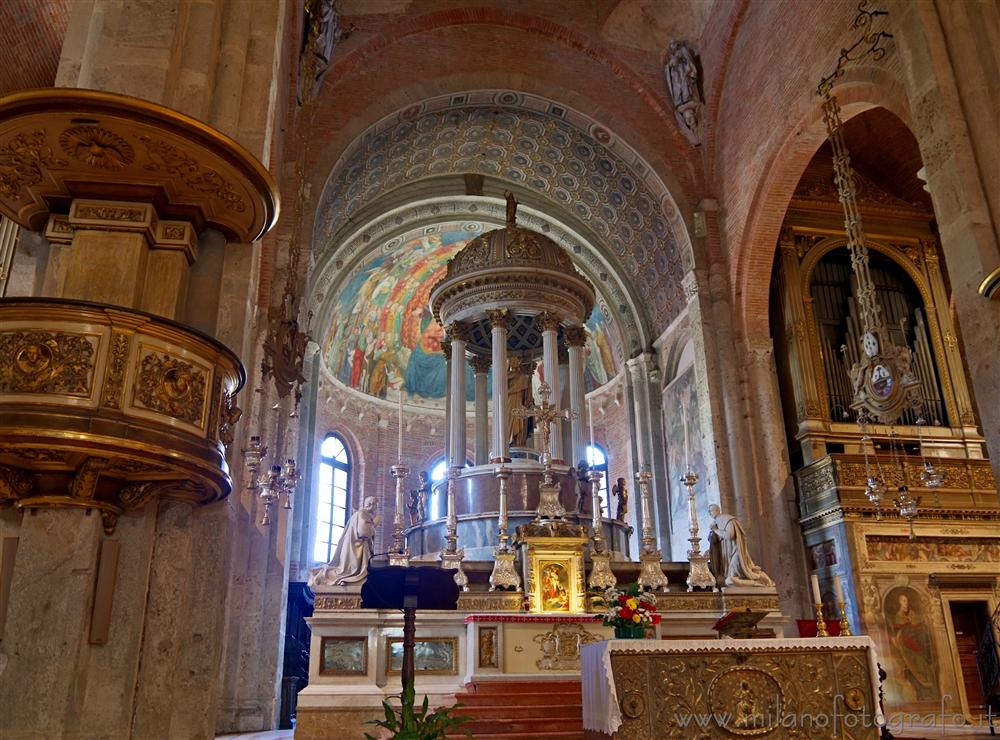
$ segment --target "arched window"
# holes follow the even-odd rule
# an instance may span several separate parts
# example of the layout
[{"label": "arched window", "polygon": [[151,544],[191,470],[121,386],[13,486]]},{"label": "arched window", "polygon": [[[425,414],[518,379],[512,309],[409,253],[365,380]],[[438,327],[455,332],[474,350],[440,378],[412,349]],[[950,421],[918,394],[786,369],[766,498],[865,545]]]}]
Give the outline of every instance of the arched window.
[{"label": "arched window", "polygon": [[602,504],[602,516],[610,518],[611,514],[611,506],[608,494],[609,487],[608,474],[608,466],[607,457],[603,449],[597,445],[588,445],[586,452],[588,466],[602,473],[600,484],[599,495],[600,493]]},{"label": "arched window", "polygon": [[322,443],[318,482],[316,516],[316,534],[313,561],[325,563],[329,561],[345,528],[348,517],[351,474],[351,460],[345,441],[338,434],[329,434]]},{"label": "arched window", "polygon": [[[443,497],[440,493],[439,489],[434,485],[430,498],[428,515],[430,519],[437,519],[444,516]],[[432,484],[436,484],[447,479],[449,470],[447,459],[442,458],[430,468],[430,477]]]}]

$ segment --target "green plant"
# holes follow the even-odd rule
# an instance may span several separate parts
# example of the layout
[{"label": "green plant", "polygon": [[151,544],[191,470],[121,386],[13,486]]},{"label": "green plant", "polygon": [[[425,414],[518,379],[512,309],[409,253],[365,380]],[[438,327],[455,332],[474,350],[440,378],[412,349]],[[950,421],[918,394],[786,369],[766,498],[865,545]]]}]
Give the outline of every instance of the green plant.
[{"label": "green plant", "polygon": [[[472,738],[471,732],[458,728],[471,718],[463,716],[451,716],[450,711],[462,705],[458,705],[448,708],[439,708],[430,713],[428,699],[425,695],[421,708],[416,709],[414,682],[410,680],[406,685],[400,697],[401,706],[398,712],[393,708],[388,699],[383,701],[383,708],[386,719],[374,720],[369,723],[390,731],[392,740],[442,740],[448,730],[456,729]],[[367,740],[378,740],[373,736],[366,733]]]}]

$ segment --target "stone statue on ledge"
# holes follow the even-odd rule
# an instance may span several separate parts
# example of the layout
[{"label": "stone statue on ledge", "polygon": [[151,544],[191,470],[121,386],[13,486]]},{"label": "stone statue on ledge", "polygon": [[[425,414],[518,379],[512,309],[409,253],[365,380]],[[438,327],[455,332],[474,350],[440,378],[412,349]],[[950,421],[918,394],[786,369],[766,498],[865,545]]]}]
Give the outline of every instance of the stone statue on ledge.
[{"label": "stone statue on ledge", "polygon": [[314,569],[310,573],[308,584],[310,588],[360,585],[367,577],[367,573],[372,553],[372,543],[378,519],[375,513],[377,504],[374,497],[369,496],[364,499],[362,507],[352,515],[345,528],[329,563]]},{"label": "stone statue on ledge", "polygon": [[612,489],[612,493],[615,497],[617,501],[617,507],[615,517],[617,521],[625,522],[628,511],[628,493],[625,478],[619,477]]},{"label": "stone statue on ledge", "polygon": [[739,521],[732,515],[723,513],[717,504],[711,504],[708,509],[713,521],[710,526],[709,545],[710,569],[722,586],[774,587],[774,582],[761,568],[754,563],[748,548],[746,535]]},{"label": "stone statue on ledge", "polygon": [[588,502],[591,497],[591,482],[589,478],[589,467],[586,461],[582,460],[577,464],[575,469],[571,468],[569,472],[573,480],[576,496],[576,513],[582,515]]}]

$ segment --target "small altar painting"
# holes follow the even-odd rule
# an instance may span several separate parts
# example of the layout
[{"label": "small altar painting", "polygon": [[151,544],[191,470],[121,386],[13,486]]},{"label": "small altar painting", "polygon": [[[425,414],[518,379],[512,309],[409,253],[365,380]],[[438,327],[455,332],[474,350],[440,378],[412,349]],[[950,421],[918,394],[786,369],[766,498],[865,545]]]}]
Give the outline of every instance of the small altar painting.
[{"label": "small altar painting", "polygon": [[570,611],[570,596],[571,584],[569,571],[565,562],[552,562],[540,561],[540,582],[541,607],[543,612]]},{"label": "small altar painting", "polygon": [[[457,638],[451,637],[443,638],[424,638],[415,640],[414,655],[414,669],[417,674],[457,675],[457,655],[458,649]],[[387,673],[392,674],[401,673],[403,660],[403,637],[389,637],[387,641],[387,652],[388,658]]]},{"label": "small altar painting", "polygon": [[367,675],[367,637],[323,637],[321,641],[319,674],[324,675]]}]

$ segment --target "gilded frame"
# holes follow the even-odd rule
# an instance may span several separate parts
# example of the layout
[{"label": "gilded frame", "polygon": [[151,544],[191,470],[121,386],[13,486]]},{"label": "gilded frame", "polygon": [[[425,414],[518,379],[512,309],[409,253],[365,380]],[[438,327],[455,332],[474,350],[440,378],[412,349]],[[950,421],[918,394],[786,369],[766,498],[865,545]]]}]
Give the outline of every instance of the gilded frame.
[{"label": "gilded frame", "polygon": [[[422,675],[458,675],[458,637],[442,637],[432,636],[416,638],[415,643],[437,643],[449,645],[451,654],[450,667],[439,669],[420,669],[415,662],[415,674]],[[388,636],[386,640],[386,675],[397,675],[401,674],[401,668],[393,668],[393,646],[397,644],[402,645],[404,638],[400,636]]]},{"label": "gilded frame", "polygon": [[[368,638],[364,636],[322,636],[320,641],[319,676],[362,676],[368,674]],[[359,669],[341,668],[327,668],[326,651],[327,645],[332,643],[360,643],[362,647],[361,654],[361,664]]]}]

